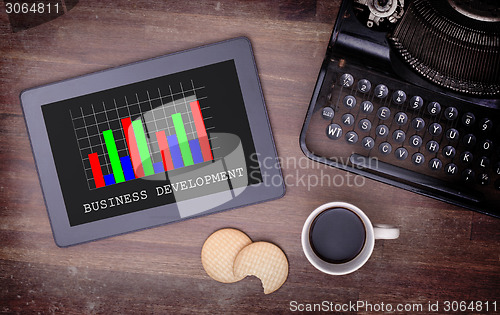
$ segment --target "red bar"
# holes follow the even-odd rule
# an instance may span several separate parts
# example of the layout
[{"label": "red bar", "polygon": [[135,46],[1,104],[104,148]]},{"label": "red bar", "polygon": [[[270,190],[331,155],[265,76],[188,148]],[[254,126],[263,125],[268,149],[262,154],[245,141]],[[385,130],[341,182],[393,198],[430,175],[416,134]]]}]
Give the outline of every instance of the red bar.
[{"label": "red bar", "polygon": [[131,125],[131,118],[125,118],[120,120],[121,121],[130,155],[133,168],[136,178],[144,177],[144,171],[142,165],[142,161],[139,152],[135,136],[133,129]]},{"label": "red bar", "polygon": [[92,153],[88,155],[89,160],[96,187],[97,188],[99,188],[105,186],[105,183],[97,153]]},{"label": "red bar", "polygon": [[208,161],[213,160],[213,156],[211,150],[207,134],[200,107],[198,101],[190,102],[191,111],[192,113],[199,141],[202,154],[204,161]]},{"label": "red bar", "polygon": [[156,132],[156,136],[161,153],[164,167],[165,171],[171,170],[174,169],[170,151],[169,148],[167,139],[165,133],[165,131],[158,131],[160,132]]}]

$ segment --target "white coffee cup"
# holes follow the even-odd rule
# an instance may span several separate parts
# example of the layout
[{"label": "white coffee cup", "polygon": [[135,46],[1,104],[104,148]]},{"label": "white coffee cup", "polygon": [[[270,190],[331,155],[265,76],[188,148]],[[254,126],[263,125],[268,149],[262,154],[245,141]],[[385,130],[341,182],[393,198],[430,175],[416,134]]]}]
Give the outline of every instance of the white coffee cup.
[{"label": "white coffee cup", "polygon": [[[357,207],[351,204],[343,202],[331,202],[322,205],[313,211],[306,220],[302,232],[301,241],[304,252],[307,258],[312,265],[319,270],[325,273],[333,275],[344,275],[355,271],[364,265],[371,255],[374,248],[375,239],[395,239],[399,237],[399,229],[393,226],[382,224],[375,224],[374,226],[364,212]],[[314,244],[311,244],[311,230],[314,224],[318,224],[318,229],[320,225],[315,220],[319,215],[325,213],[327,216],[329,211],[334,209],[339,210],[350,216],[346,210],[350,211],[357,216],[362,224],[352,225],[356,230],[360,230],[359,238],[363,239],[360,229],[364,229],[364,242],[359,252],[355,256],[344,261],[338,262],[327,261],[324,257],[322,259],[314,248]],[[342,244],[343,240],[336,239],[336,243]],[[355,218],[352,223],[357,224]],[[352,231],[346,231],[346,233],[352,233]]]}]

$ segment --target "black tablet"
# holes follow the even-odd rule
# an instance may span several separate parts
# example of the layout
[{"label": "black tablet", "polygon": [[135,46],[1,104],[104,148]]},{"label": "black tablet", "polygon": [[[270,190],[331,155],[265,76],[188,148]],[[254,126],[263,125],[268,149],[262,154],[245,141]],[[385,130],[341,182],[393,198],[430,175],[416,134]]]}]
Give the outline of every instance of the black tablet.
[{"label": "black tablet", "polygon": [[207,214],[280,197],[285,193],[280,169],[277,158],[265,105],[249,40],[244,37],[226,41],[119,67],[23,91],[20,96],[34,156],[56,244],[66,246]]}]

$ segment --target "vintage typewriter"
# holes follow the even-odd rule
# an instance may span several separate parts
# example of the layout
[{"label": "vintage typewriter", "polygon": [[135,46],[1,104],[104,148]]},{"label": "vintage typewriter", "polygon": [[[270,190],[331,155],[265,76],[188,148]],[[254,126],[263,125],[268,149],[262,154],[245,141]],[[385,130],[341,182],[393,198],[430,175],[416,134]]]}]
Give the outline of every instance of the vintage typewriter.
[{"label": "vintage typewriter", "polygon": [[304,153],[311,159],[405,189],[496,217],[500,217],[500,9],[497,1],[437,0],[343,0],[301,133],[300,144]]}]

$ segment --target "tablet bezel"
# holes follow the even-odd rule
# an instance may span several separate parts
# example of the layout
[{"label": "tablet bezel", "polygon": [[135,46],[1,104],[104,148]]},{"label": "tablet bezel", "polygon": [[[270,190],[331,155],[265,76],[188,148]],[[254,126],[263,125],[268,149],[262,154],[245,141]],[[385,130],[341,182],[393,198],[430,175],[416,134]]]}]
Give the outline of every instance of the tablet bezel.
[{"label": "tablet bezel", "polygon": [[[177,209],[179,204],[201,207],[214,202],[222,192],[176,203],[164,205],[74,226],[70,225],[50,145],[41,107],[48,104],[113,88],[209,65],[228,60],[234,60],[252,136],[263,178],[263,182],[240,189],[240,194],[224,204],[207,209],[188,218],[196,217],[282,197],[286,191],[278,160],[250,41],[244,37],[237,38],[109,69],[26,90],[21,93],[20,97],[36,165],[55,241],[58,246],[63,247],[187,219],[187,218],[172,219],[172,211]],[[266,178],[274,181],[265,181]]]}]

